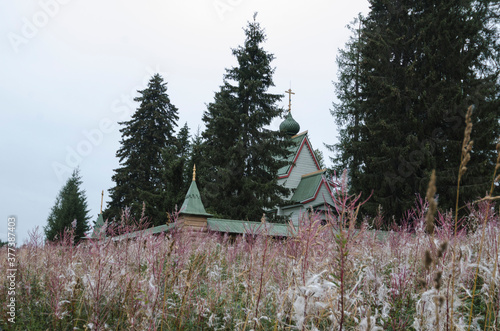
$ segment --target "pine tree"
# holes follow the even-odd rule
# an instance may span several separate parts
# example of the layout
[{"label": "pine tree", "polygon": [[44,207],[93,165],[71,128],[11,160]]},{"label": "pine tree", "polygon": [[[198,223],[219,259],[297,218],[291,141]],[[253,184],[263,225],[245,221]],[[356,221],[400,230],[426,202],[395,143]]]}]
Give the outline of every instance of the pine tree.
[{"label": "pine tree", "polygon": [[318,162],[320,169],[324,169],[325,167],[324,156],[322,151],[318,149],[315,149],[314,152],[315,157]]},{"label": "pine tree", "polygon": [[[499,2],[490,0],[470,1],[452,1],[425,3],[417,3],[417,10],[427,14],[418,27],[422,34],[418,39],[419,60],[415,68],[417,84],[415,88],[422,96],[418,101],[419,107],[426,110],[421,116],[424,130],[424,136],[421,143],[428,142],[428,151],[433,154],[432,167],[436,169],[437,182],[440,205],[446,208],[454,207],[458,169],[465,126],[464,122],[465,114],[469,105],[474,104],[472,137],[474,145],[471,159],[461,185],[461,205],[483,196],[491,183],[491,177],[495,156],[495,145],[500,133],[500,91],[498,63],[500,62],[500,43],[498,43],[500,6]],[[435,30],[449,32],[436,34]]]},{"label": "pine tree", "polygon": [[335,84],[336,91],[339,102],[334,104],[334,109],[330,112],[335,118],[337,125],[341,128],[339,131],[339,143],[335,145],[324,144],[330,151],[334,152],[336,156],[331,159],[334,165],[337,170],[348,169],[349,181],[354,191],[361,186],[359,182],[362,160],[363,156],[361,152],[361,132],[363,129],[363,113],[360,108],[361,98],[361,49],[363,45],[361,35],[363,18],[360,13],[358,16],[347,28],[351,31],[352,35],[346,45],[345,49],[340,50],[336,60],[339,70],[338,80]]},{"label": "pine tree", "polygon": [[353,191],[368,194],[373,189],[374,195],[366,207],[373,214],[380,204],[386,214],[400,216],[413,205],[414,193],[424,196],[430,173],[435,167],[440,206],[444,208],[452,207],[455,200],[456,181],[464,129],[464,114],[470,104],[476,105],[473,121],[474,150],[461,194],[464,201],[470,201],[483,194],[490,180],[495,140],[500,132],[498,107],[499,103],[498,69],[494,65],[499,62],[498,25],[498,5],[491,1],[419,1],[371,0],[371,9],[338,61],[340,73],[337,89],[340,103],[334,107],[333,114],[341,125],[340,142],[335,147],[340,153],[336,159],[338,165],[348,167]]},{"label": "pine tree", "polygon": [[182,167],[182,185],[180,188],[180,194],[181,198],[176,202],[182,204],[184,199],[185,193],[188,189],[191,183],[192,179],[192,167],[189,166],[189,162],[191,154],[191,138],[188,126],[186,122],[185,124],[179,131],[177,138],[177,144],[178,156],[181,161]]},{"label": "pine tree", "polygon": [[[425,149],[421,167],[408,169],[408,161],[411,153],[417,149],[423,128],[419,118],[419,109],[414,107],[416,96],[414,86],[416,41],[415,36],[417,32],[415,18],[411,13],[411,1],[372,1],[372,9],[364,23],[363,40],[366,44],[361,46],[361,54],[359,92],[360,101],[358,106],[363,120],[363,127],[359,132],[359,148],[358,155],[362,155],[361,172],[356,176],[350,176],[359,186],[358,190],[368,193],[373,189],[374,193],[372,199],[366,205],[373,214],[380,204],[388,215],[402,216],[404,212],[412,206],[415,194],[423,192],[425,180],[428,176]],[[394,177],[394,172],[403,175]]]},{"label": "pine tree", "polygon": [[275,56],[266,52],[260,45],[267,39],[255,17],[244,30],[246,37],[244,45],[232,50],[238,62],[238,66],[226,70],[223,85],[215,95],[214,101],[208,105],[203,117],[206,127],[202,135],[204,140],[203,147],[204,162],[209,169],[203,169],[207,179],[203,184],[203,189],[205,202],[211,212],[229,218],[238,219],[259,220],[264,210],[270,209],[282,203],[281,196],[288,194],[287,190],[277,184],[277,172],[283,163],[278,157],[284,158],[286,154],[286,143],[279,132],[265,128],[273,119],[281,114],[282,110],[275,105],[283,96],[266,92],[273,85],[272,77],[274,70],[270,65]]},{"label": "pine tree", "polygon": [[116,185],[109,190],[111,199],[105,212],[105,218],[120,218],[121,210],[126,207],[131,208],[131,213],[137,221],[140,217],[144,201],[145,205],[145,214],[151,224],[156,225],[164,224],[167,219],[167,207],[165,199],[165,184],[163,180],[164,167],[170,160],[164,158],[165,150],[176,147],[177,141],[174,130],[177,125],[178,115],[178,110],[171,102],[166,92],[167,88],[160,74],[155,74],[151,79],[146,89],[138,91],[141,95],[133,100],[141,103],[130,121],[119,123],[125,126],[119,130],[122,134],[121,146],[116,154],[119,159],[121,167],[116,169],[112,178]]},{"label": "pine tree", "polygon": [[[190,143],[190,150],[188,158],[187,167],[187,173],[189,176],[189,181],[188,185],[190,185],[192,178],[192,172],[195,165],[196,167],[196,180],[200,189],[200,193],[202,200],[205,204],[205,206],[209,209],[210,206],[206,203],[206,192],[205,188],[209,185],[213,178],[212,165],[209,164],[205,156],[206,146],[199,127],[198,126],[196,133],[192,137]],[[213,209],[209,211],[215,214]]]},{"label": "pine tree", "polygon": [[85,233],[89,230],[88,220],[90,219],[85,193],[80,188],[82,181],[79,173],[79,169],[75,169],[70,177],[57,196],[55,204],[52,208],[49,216],[47,220],[47,225],[44,229],[47,240],[53,241],[61,238],[65,230],[74,230],[75,241],[85,237]]},{"label": "pine tree", "polygon": [[[191,139],[190,144],[189,158],[187,166],[188,171],[191,171],[196,164],[197,170],[197,181],[201,183],[206,181],[206,178],[208,174],[206,170],[210,167],[205,161],[205,159],[202,154],[203,152],[204,143],[199,126],[197,130]],[[201,184],[198,186],[202,187],[205,185]],[[191,177],[188,179],[191,180]]]},{"label": "pine tree", "polygon": [[166,161],[167,159],[164,170],[164,176],[165,190],[164,192],[167,210],[166,211],[170,212],[174,210],[177,205],[178,209],[182,204],[186,193],[191,182],[191,171],[188,167],[190,152],[190,141],[189,129],[186,123],[179,131],[176,138],[176,144],[165,149],[163,156]]}]

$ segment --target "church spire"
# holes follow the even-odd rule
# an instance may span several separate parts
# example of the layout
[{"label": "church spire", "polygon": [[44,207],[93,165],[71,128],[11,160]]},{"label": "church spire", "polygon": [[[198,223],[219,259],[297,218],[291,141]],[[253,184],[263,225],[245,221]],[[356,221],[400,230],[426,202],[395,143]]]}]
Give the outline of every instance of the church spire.
[{"label": "church spire", "polygon": [[206,216],[212,216],[206,212],[203,204],[201,198],[196,182],[196,166],[193,166],[193,175],[192,182],[186,194],[185,199],[182,206],[180,210],[180,214],[186,214]]}]

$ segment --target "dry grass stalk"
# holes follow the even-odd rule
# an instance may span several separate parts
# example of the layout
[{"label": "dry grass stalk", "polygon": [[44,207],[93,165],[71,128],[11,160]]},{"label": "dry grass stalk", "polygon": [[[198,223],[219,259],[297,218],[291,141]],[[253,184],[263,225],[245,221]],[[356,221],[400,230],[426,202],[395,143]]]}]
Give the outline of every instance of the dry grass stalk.
[{"label": "dry grass stalk", "polygon": [[436,330],[439,330],[439,322],[440,324],[439,315],[439,310],[443,304],[444,302],[444,297],[440,296],[434,296],[433,300],[434,300],[435,307],[436,313]]},{"label": "dry grass stalk", "polygon": [[[494,311],[491,311],[494,304],[492,300],[496,284],[494,280],[496,279],[496,273],[498,266],[498,257],[496,257],[494,265],[492,279],[490,286],[490,291],[489,296],[491,302],[488,302],[487,305],[486,320],[491,320],[490,312],[494,314]],[[492,188],[490,190],[491,193],[494,184],[500,181],[500,175],[495,177],[496,173],[500,167],[500,137],[496,146],[497,154],[496,167],[495,165],[494,175],[495,179],[492,184]],[[497,243],[500,243],[500,233],[499,236]],[[498,245],[496,246],[497,252],[499,251]],[[500,206],[499,208],[499,215],[500,213]],[[498,196],[494,198],[499,198]]]},{"label": "dry grass stalk", "polygon": [[435,289],[439,291],[442,284],[442,271],[438,271],[436,274],[434,279],[435,283]]},{"label": "dry grass stalk", "polygon": [[[440,270],[435,273],[434,278],[434,287],[437,293],[433,298],[435,306],[435,321],[436,329],[439,329],[440,325],[439,326],[440,321],[439,316],[439,310],[442,306],[445,300],[443,296],[438,294],[442,285],[442,280],[443,272]],[[437,259],[433,259],[430,250],[426,250],[424,258],[424,266],[427,271],[431,271],[431,266],[436,266],[438,262]],[[444,241],[439,247],[437,251],[437,258],[442,258],[448,246],[448,242]],[[426,286],[426,281],[422,279],[419,279],[419,282],[423,288]],[[432,224],[433,227],[433,221]]]},{"label": "dry grass stalk", "polygon": [[[495,281],[494,281],[496,278],[496,274],[498,266],[498,253],[494,264],[493,270],[493,274],[491,278],[489,296],[490,300],[487,302],[486,321],[490,321],[493,319],[492,318],[491,314],[495,314],[494,308],[492,309],[494,306],[493,297],[496,285]],[[498,252],[499,250],[498,243],[500,243],[500,234],[499,232],[497,243],[496,251]],[[485,322],[485,331],[486,329],[487,324]]]},{"label": "dry grass stalk", "polygon": [[433,170],[431,176],[428,186],[426,197],[428,201],[429,205],[428,210],[426,214],[426,231],[431,235],[435,234],[434,233],[434,216],[436,212],[437,208],[437,203],[434,198],[434,197],[436,193],[436,184],[435,186],[436,179],[435,170]]},{"label": "dry grass stalk", "polygon": [[440,247],[438,251],[437,257],[440,258],[442,257],[448,246],[448,242],[446,241],[444,242],[440,245]]},{"label": "dry grass stalk", "polygon": [[[500,196],[490,197],[492,196],[488,196],[484,197],[480,199],[473,202],[474,203],[478,203],[484,201],[491,201],[500,200]],[[500,178],[500,174],[498,177]]]},{"label": "dry grass stalk", "polygon": [[[433,170],[431,176],[428,186],[426,197],[429,205],[426,215],[426,232],[434,239],[434,216],[437,210],[437,203],[434,198],[436,191],[436,184],[435,186],[436,179],[435,170]],[[426,250],[424,259],[425,269],[430,270],[431,265],[437,262],[432,258],[430,250]],[[441,285],[441,280],[442,272],[438,271],[435,276],[434,280],[436,289],[438,292]],[[437,295],[434,299],[436,306],[436,327],[439,327],[439,308],[437,304]],[[431,242],[434,243],[433,239]],[[438,252],[438,256],[440,255]]]},{"label": "dry grass stalk", "polygon": [[433,262],[434,262],[432,258],[431,254],[429,250],[426,250],[425,253],[424,263],[426,271],[427,270],[429,270]]},{"label": "dry grass stalk", "polygon": [[467,170],[466,166],[470,159],[470,153],[472,149],[473,143],[471,139],[472,123],[471,119],[472,111],[474,110],[474,106],[472,104],[468,109],[465,120],[466,126],[464,135],[464,139],[462,145],[462,152],[460,168],[459,176],[462,176]]},{"label": "dry grass stalk", "polygon": [[[472,321],[472,317],[474,304],[474,300],[477,283],[477,280],[479,272],[479,266],[481,261],[481,257],[483,249],[486,227],[487,222],[490,209],[490,203],[492,199],[487,199],[488,203],[486,210],[486,214],[484,217],[480,245],[478,257],[477,261],[477,265],[474,278],[474,284],[472,294],[471,303],[471,307],[469,313],[468,330],[470,328]],[[490,191],[486,198],[491,198],[495,186],[495,182],[498,177],[496,176],[497,171],[500,167],[500,139],[496,146],[497,151],[498,153],[495,167],[493,175],[493,180],[491,184]],[[486,316],[488,316],[490,308],[494,302],[488,302],[487,307],[487,311]],[[495,283],[492,277],[492,283],[490,286],[493,290]],[[496,270],[497,258],[495,261],[495,272]],[[491,294],[489,298],[492,298]],[[485,330],[486,328],[486,322],[485,324]],[[488,300],[492,301],[492,299]]]},{"label": "dry grass stalk", "polygon": [[[460,184],[462,176],[464,175],[467,169],[466,166],[470,159],[470,153],[472,149],[473,142],[471,139],[472,123],[471,116],[474,109],[474,105],[470,105],[468,109],[465,120],[466,127],[464,133],[464,137],[461,150],[461,160],[459,168],[459,173],[457,181],[457,189],[455,211],[455,216],[454,237],[456,238],[457,233],[458,219],[459,200]],[[452,262],[452,275],[451,288],[454,289],[455,279],[455,253],[453,253]],[[450,310],[451,331],[453,331],[454,327],[453,318],[453,309]],[[453,307],[454,302],[454,298],[452,295],[451,300],[451,307]]]},{"label": "dry grass stalk", "polygon": [[464,138],[462,143],[461,154],[461,159],[459,169],[459,174],[457,184],[457,193],[455,213],[455,234],[457,230],[456,226],[458,214],[459,194],[460,184],[462,176],[464,175],[467,169],[467,165],[471,158],[470,153],[472,151],[473,141],[471,139],[472,123],[471,116],[474,109],[474,105],[470,105],[468,109],[465,120],[466,127],[464,133]]},{"label": "dry grass stalk", "polygon": [[367,312],[367,329],[365,330],[370,331],[371,329],[371,307],[368,307]]}]

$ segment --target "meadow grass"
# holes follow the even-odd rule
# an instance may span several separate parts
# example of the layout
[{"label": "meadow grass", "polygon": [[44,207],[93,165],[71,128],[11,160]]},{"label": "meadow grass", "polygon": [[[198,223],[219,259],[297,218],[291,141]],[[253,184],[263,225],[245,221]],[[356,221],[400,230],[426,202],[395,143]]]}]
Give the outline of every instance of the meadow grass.
[{"label": "meadow grass", "polygon": [[[387,224],[381,213],[372,219],[359,219],[360,196],[348,195],[345,172],[333,195],[335,206],[325,222],[315,213],[305,213],[293,237],[273,238],[263,233],[232,237],[218,233],[184,231],[176,226],[172,231],[155,236],[142,232],[132,240],[113,241],[105,238],[89,240],[75,246],[72,233],[68,231],[58,242],[46,243],[40,231],[35,230],[26,244],[17,249],[16,302],[16,324],[9,323],[6,302],[0,306],[0,330],[7,330],[452,330],[500,330],[500,274],[499,270],[500,218],[493,201],[500,199],[491,195],[500,179],[500,141],[497,146],[498,155],[490,191],[484,198],[468,204],[466,216],[458,218],[458,191],[472,149],[470,113],[469,107],[457,187],[457,207],[455,211],[440,212],[434,199],[436,178],[433,171],[425,200],[417,197],[415,207],[406,213],[404,219],[388,231],[379,231],[380,224]],[[7,249],[4,245],[0,250],[0,277],[0,298],[8,298]],[[107,230],[120,234],[144,228],[144,215],[135,227],[119,226]]]},{"label": "meadow grass", "polygon": [[[408,213],[403,224],[387,232],[376,231],[366,219],[357,229],[353,227],[359,203],[355,198],[345,196],[342,212],[332,214],[324,226],[316,214],[303,219],[295,238],[275,239],[265,235],[250,235],[235,237],[214,233],[196,233],[177,231],[157,236],[145,235],[129,241],[94,240],[74,246],[70,236],[56,243],[45,243],[40,232],[33,232],[29,241],[17,251],[18,261],[16,324],[7,323],[6,304],[0,307],[2,329],[9,330],[245,330],[437,330],[467,330],[469,323],[472,330],[493,330],[499,328],[498,255],[500,230],[498,215],[488,200],[470,206],[469,215],[459,222],[457,234],[454,233],[454,219],[451,213],[437,214],[433,235],[426,233],[428,202],[419,200],[415,209]],[[2,259],[0,296],[6,298],[6,259]],[[467,232],[459,224],[467,224],[475,230]],[[7,256],[3,247],[0,254]]]}]

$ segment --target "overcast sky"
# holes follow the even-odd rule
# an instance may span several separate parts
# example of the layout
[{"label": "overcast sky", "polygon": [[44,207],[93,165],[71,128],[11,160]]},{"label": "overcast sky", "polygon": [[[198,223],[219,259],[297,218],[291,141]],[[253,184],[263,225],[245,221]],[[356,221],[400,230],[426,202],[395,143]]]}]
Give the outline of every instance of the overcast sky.
[{"label": "overcast sky", "polygon": [[[236,64],[230,49],[243,44],[245,37],[242,29],[257,11],[257,19],[265,29],[268,39],[263,48],[277,57],[272,63],[275,68],[273,93],[284,93],[290,86],[295,93],[292,102],[292,114],[301,126],[301,131],[308,130],[313,147],[323,150],[327,159],[331,155],[322,144],[337,142],[336,125],[330,113],[335,96],[332,81],[336,80],[337,70],[335,60],[339,48],[343,48],[349,36],[346,26],[359,12],[368,13],[368,0],[335,1],[205,0],[180,1],[137,1],[26,0],[3,2],[0,14],[0,150],[2,157],[0,181],[0,213],[4,220],[0,224],[0,240],[7,240],[7,216],[17,215],[17,244],[22,244],[37,225],[42,231],[57,195],[76,165],[80,168],[91,216],[95,219],[100,207],[101,190],[105,190],[104,201],[108,200],[107,190],[115,184],[110,180],[119,163],[115,156],[121,138],[117,122],[128,120],[138,105],[132,100],[138,95],[136,90],[144,88],[154,73],[160,73],[166,81],[170,100],[179,110],[179,127],[187,122],[193,134],[199,126],[203,131],[202,114],[221,84],[225,69]],[[285,96],[280,105],[286,108],[289,100]],[[271,125],[278,129],[281,118]]]}]

